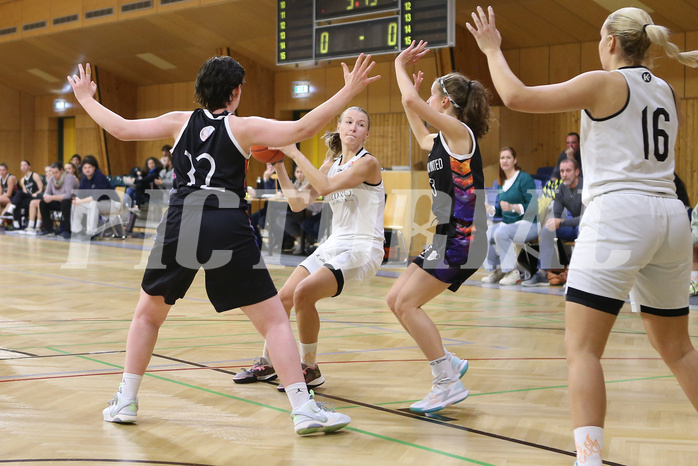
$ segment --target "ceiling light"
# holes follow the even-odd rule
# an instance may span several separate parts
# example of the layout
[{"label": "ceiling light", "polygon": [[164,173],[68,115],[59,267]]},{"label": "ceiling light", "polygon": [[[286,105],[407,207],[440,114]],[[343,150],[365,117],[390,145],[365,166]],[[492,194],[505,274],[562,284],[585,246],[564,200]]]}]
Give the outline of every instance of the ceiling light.
[{"label": "ceiling light", "polygon": [[176,66],[169,62],[151,53],[145,53],[141,54],[137,54],[138,57],[147,62],[163,70],[169,70],[177,68]]},{"label": "ceiling light", "polygon": [[61,80],[49,74],[42,70],[35,68],[33,69],[29,69],[26,71],[50,83],[54,83],[61,82]]}]

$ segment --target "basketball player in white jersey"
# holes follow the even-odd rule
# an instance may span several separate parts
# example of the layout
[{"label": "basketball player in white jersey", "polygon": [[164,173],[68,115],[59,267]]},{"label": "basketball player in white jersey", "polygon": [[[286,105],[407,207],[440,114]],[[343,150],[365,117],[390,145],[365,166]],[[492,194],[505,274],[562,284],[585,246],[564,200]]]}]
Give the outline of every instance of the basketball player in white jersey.
[{"label": "basketball player in white jersey", "polygon": [[[366,111],[359,107],[350,107],[343,112],[339,119],[337,131],[325,136],[329,149],[328,159],[319,170],[293,145],[281,148],[302,170],[310,184],[300,189],[293,185],[282,162],[274,164],[280,184],[292,210],[300,212],[321,195],[329,202],[333,214],[331,234],[325,242],[296,268],[279,292],[288,315],[295,306],[301,349],[301,361],[306,383],[312,388],[325,382],[317,364],[317,346],[320,324],[316,304],[319,299],[339,296],[347,280],[363,281],[375,276],[380,267],[384,254],[383,243],[384,239],[383,222],[385,194],[379,161],[364,149],[363,145],[369,134],[370,118]],[[262,357],[250,368],[242,371],[233,378],[236,383],[248,383],[276,378],[266,341]],[[283,385],[278,385],[279,390],[284,390]]]},{"label": "basketball player in white jersey", "polygon": [[668,40],[668,29],[654,24],[647,12],[637,8],[623,8],[609,15],[600,30],[599,53],[603,71],[590,71],[560,84],[526,87],[511,71],[501,50],[501,37],[495,26],[495,17],[491,6],[487,14],[479,7],[468,27],[486,56],[494,83],[504,103],[514,110],[535,113],[547,113],[581,110],[581,152],[585,169],[585,189],[583,200],[587,208],[581,223],[567,282],[565,343],[568,363],[569,391],[579,465],[600,466],[606,405],[604,381],[600,360],[610,332],[625,299],[629,295],[634,308],[639,309],[650,341],[673,373],[694,407],[698,410],[698,355],[688,335],[688,298],[685,292],[691,270],[691,238],[684,207],[677,198],[674,185],[674,154],[679,118],[675,97],[671,87],[647,68],[649,47],[653,44],[663,47],[668,56],[687,66],[697,67],[698,51],[680,53],[677,47]]},{"label": "basketball player in white jersey", "polygon": [[205,269],[207,294],[218,313],[240,307],[268,342],[281,378],[286,385],[296,432],[300,435],[321,431],[332,432],[350,423],[349,416],[325,410],[313,400],[298,364],[299,356],[287,316],[259,253],[244,201],[246,169],[252,145],[284,145],[310,137],[330,121],[351,99],[380,76],[370,77],[374,62],[361,54],[352,71],[342,62],[345,84],[338,93],[297,121],[278,121],[255,117],[238,117],[234,114],[240,102],[245,72],[238,62],[229,57],[213,57],[202,65],[195,83],[196,97],[202,107],[192,112],[172,112],[150,119],[126,120],[103,106],[93,98],[97,85],[91,81],[89,64],[76,75],[68,78],[78,101],[95,122],[120,140],[176,139],[172,150],[176,179],[166,218],[161,222],[143,279],[140,297],[128,335],[124,376],[118,392],[103,413],[105,422],[130,423],[137,419],[137,393],[155,345],[159,329],[176,300],[183,297],[201,266]]}]

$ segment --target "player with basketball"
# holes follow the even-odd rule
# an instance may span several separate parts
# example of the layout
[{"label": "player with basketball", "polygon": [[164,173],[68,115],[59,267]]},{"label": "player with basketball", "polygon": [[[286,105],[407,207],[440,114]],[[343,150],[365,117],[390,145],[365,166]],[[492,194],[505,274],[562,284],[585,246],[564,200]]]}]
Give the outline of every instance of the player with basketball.
[{"label": "player with basketball", "polygon": [[319,431],[329,432],[342,428],[350,422],[349,416],[325,410],[312,399],[298,364],[299,356],[288,318],[257,247],[244,200],[247,159],[252,145],[283,145],[312,136],[369,84],[380,77],[369,77],[374,64],[370,56],[358,56],[352,71],[342,62],[345,85],[335,95],[297,121],[278,121],[257,117],[236,117],[234,113],[240,102],[245,72],[241,65],[230,57],[213,57],[202,65],[195,82],[197,100],[202,107],[192,112],[173,112],[149,119],[127,120],[104,107],[93,98],[97,85],[91,81],[90,66],[79,67],[79,74],[68,78],[78,101],[95,122],[117,138],[124,140],[144,140],[176,138],[172,152],[177,182],[166,216],[158,227],[155,243],[143,278],[140,296],[128,334],[124,375],[119,390],[103,413],[104,420],[119,423],[135,422],[137,415],[137,393],[155,345],[159,329],[175,301],[184,296],[199,268],[203,267],[206,273],[206,291],[217,312],[221,312],[240,307],[268,342],[281,379],[286,385],[296,432],[301,435]]},{"label": "player with basketball", "polygon": [[[320,324],[316,304],[320,299],[339,296],[346,282],[354,280],[364,281],[376,275],[383,258],[383,219],[385,194],[379,161],[362,147],[370,131],[370,117],[361,107],[350,107],[341,114],[336,131],[324,136],[329,147],[328,159],[319,170],[293,145],[281,148],[302,170],[310,184],[298,190],[291,182],[283,162],[274,164],[281,187],[293,211],[302,211],[321,194],[328,201],[333,212],[331,234],[327,240],[295,269],[280,291],[281,300],[288,315],[295,306],[301,350],[301,361],[306,383],[312,388],[321,385],[325,381],[317,364],[317,346]],[[266,340],[262,356],[252,367],[237,373],[233,380],[237,383],[248,383],[276,378],[273,361]]]},{"label": "player with basketball", "polygon": [[585,180],[583,202],[587,205],[569,269],[566,298],[566,325],[565,344],[568,362],[569,392],[578,462],[587,466],[601,465],[606,400],[603,373],[600,360],[613,325],[628,294],[634,307],[639,308],[650,341],[673,373],[694,407],[698,410],[698,355],[691,342],[688,331],[688,297],[684,290],[690,279],[692,240],[685,209],[676,196],[674,181],[674,151],[679,123],[678,107],[671,87],[647,68],[651,44],[661,46],[668,56],[690,67],[698,66],[698,51],[681,53],[669,40],[668,29],[654,24],[647,12],[637,8],[623,8],[609,14],[600,31],[599,54],[603,70],[584,73],[563,83],[530,87],[524,85],[511,71],[501,50],[501,36],[496,28],[494,10],[490,7],[487,14],[479,7],[472,15],[473,25],[467,25],[487,59],[494,84],[504,103],[514,110],[535,113],[548,113],[581,110],[581,141]]},{"label": "player with basketball", "polygon": [[[486,255],[486,216],[484,202],[484,178],[478,140],[489,131],[489,93],[483,85],[458,73],[451,73],[436,79],[431,86],[430,96],[426,102],[420,98],[418,90],[424,76],[421,71],[410,80],[405,66],[415,63],[428,52],[425,41],[412,44],[395,59],[396,76],[408,122],[421,148],[429,151],[427,167],[432,194],[432,209],[437,221],[434,239],[397,280],[387,295],[387,304],[403,326],[417,343],[429,362],[433,378],[432,391],[423,399],[411,405],[410,409],[415,412],[426,413],[437,411],[464,400],[469,393],[460,380],[468,368],[468,361],[460,359],[445,349],[438,329],[421,307],[447,289],[455,292],[465,280],[479,269]],[[424,122],[436,128],[439,133],[430,133]]]}]

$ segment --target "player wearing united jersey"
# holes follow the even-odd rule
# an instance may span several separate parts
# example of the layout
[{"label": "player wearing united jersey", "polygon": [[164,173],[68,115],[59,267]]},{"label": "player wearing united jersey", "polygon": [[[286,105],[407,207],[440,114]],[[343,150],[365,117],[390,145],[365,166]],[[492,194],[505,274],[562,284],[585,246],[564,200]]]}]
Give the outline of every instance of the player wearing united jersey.
[{"label": "player wearing united jersey", "polygon": [[[445,349],[438,328],[421,307],[447,289],[455,292],[466,279],[478,270],[486,256],[486,216],[484,204],[484,179],[478,140],[488,132],[489,96],[483,85],[456,72],[437,78],[431,87],[430,97],[425,103],[417,92],[424,77],[421,71],[410,80],[405,67],[415,63],[428,52],[424,41],[404,49],[395,60],[396,77],[402,96],[402,102],[411,128],[422,149],[429,151],[427,168],[432,195],[432,209],[437,223],[434,239],[398,279],[388,294],[387,303],[402,325],[416,341],[429,362],[433,378],[432,390],[424,399],[411,405],[410,409],[415,412],[426,413],[437,411],[464,400],[469,393],[460,380],[468,368],[468,361],[460,359]],[[439,133],[429,133],[424,121],[437,129]]]}]

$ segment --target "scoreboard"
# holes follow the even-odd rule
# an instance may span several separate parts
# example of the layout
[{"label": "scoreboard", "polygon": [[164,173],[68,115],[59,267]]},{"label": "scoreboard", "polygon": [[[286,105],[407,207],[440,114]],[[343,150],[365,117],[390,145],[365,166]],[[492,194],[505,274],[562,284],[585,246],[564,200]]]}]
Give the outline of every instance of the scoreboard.
[{"label": "scoreboard", "polygon": [[449,47],[455,45],[455,0],[277,0],[277,65],[290,64],[357,56],[362,52],[371,54],[396,53],[408,47],[413,40],[427,40],[430,48]]}]

